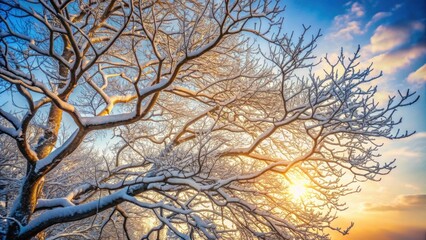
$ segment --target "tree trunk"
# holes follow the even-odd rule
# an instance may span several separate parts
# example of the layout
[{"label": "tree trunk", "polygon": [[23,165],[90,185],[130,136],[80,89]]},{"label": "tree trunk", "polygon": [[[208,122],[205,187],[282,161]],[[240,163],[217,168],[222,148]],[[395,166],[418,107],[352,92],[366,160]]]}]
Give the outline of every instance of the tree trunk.
[{"label": "tree trunk", "polygon": [[31,216],[34,211],[40,194],[44,183],[44,177],[37,176],[34,171],[32,166],[32,169],[28,172],[27,176],[23,179],[22,186],[20,190],[19,196],[14,202],[13,207],[9,216],[11,219],[8,220],[8,227],[6,237],[6,239],[17,239],[20,230],[20,226],[16,221],[20,222],[20,225],[25,226],[29,221]]},{"label": "tree trunk", "polygon": [[[27,165],[27,174],[22,181],[20,192],[17,199],[15,199],[11,212],[8,216],[13,219],[8,219],[8,227],[6,235],[6,239],[18,239],[20,225],[23,226],[27,225],[37,205],[37,201],[41,195],[44,183],[44,176],[40,175],[35,172],[35,163],[30,163],[28,160]],[[57,141],[59,129],[60,129],[63,113],[63,111],[52,102],[51,104],[47,121],[47,126],[42,137],[39,138],[35,151],[37,154],[38,159],[42,159],[48,156],[52,151]],[[65,42],[62,55],[68,62],[71,58],[73,53],[70,48],[69,40],[65,37],[63,37],[64,42]],[[59,64],[58,73],[62,79],[67,78],[69,70],[65,65]],[[66,85],[59,81],[58,88],[62,88]],[[62,100],[67,100],[68,95],[65,95]]]}]

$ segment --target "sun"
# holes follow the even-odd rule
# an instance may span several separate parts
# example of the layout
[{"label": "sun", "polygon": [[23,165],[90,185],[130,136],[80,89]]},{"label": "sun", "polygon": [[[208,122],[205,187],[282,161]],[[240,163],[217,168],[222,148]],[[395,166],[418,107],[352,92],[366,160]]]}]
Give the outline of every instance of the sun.
[{"label": "sun", "polygon": [[289,191],[294,198],[298,199],[302,197],[306,194],[307,190],[306,186],[303,184],[294,184],[289,187]]}]

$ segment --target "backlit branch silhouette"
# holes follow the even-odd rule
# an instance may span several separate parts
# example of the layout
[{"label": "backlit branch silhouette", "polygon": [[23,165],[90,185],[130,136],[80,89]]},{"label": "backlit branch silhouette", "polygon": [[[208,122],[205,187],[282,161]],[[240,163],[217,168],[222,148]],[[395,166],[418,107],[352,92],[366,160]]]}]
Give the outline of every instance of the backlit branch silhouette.
[{"label": "backlit branch silhouette", "polygon": [[[27,239],[31,237],[121,238],[242,239],[329,239],[324,230],[333,229],[346,235],[349,230],[330,226],[338,212],[346,207],[338,201],[340,197],[358,191],[351,183],[367,180],[377,180],[393,168],[392,163],[380,163],[376,160],[378,148],[377,138],[404,138],[413,133],[394,131],[399,122],[392,116],[398,108],[412,104],[417,100],[415,93],[408,91],[390,99],[384,106],[375,101],[376,88],[370,83],[380,76],[371,76],[372,66],[359,70],[359,49],[350,57],[341,54],[336,61],[324,59],[328,65],[323,74],[317,76],[312,69],[317,65],[314,54],[319,33],[310,36],[309,27],[304,26],[300,35],[286,33],[281,16],[283,9],[279,2],[246,0],[238,1],[139,1],[127,0],[97,1],[51,0],[29,1],[0,0],[1,7],[0,58],[0,94],[12,100],[0,108],[1,185],[18,184],[5,189],[7,207],[2,211],[1,233],[4,239]],[[98,137],[97,132],[102,132],[113,140],[108,151],[101,154],[92,148]],[[306,190],[301,197],[291,193],[291,187],[300,183]],[[12,178],[3,173],[15,173]],[[11,139],[17,146],[9,146]]]}]

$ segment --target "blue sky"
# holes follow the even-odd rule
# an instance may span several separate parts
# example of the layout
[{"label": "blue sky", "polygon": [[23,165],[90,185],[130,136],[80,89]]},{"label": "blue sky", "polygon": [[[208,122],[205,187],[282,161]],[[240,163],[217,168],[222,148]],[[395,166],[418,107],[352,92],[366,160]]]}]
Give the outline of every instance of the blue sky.
[{"label": "blue sky", "polygon": [[397,90],[405,91],[409,88],[420,95],[420,100],[412,106],[398,111],[397,115],[403,118],[402,129],[418,131],[415,135],[406,139],[395,141],[382,140],[385,144],[381,151],[382,156],[380,160],[384,162],[396,159],[397,168],[379,182],[361,183],[362,192],[345,198],[348,204],[349,209],[340,215],[339,223],[348,224],[355,220],[355,226],[350,234],[344,237],[333,234],[333,239],[386,239],[397,240],[424,239],[426,232],[426,167],[426,81],[426,1],[422,0],[403,1],[393,0],[338,1],[334,0],[323,1],[291,0],[283,2],[286,6],[285,23],[289,31],[300,29],[302,24],[310,25],[314,31],[321,29],[323,36],[318,43],[316,54],[319,58],[327,53],[331,56],[339,52],[342,46],[346,54],[351,54],[360,44],[362,65],[367,65],[373,61],[376,74],[383,70],[383,77],[376,81],[379,90],[378,99],[382,101],[386,100],[388,95],[397,94]]},{"label": "blue sky", "polygon": [[[285,24],[289,30],[300,29],[302,24],[310,25],[314,31],[321,29],[324,36],[320,39],[316,53],[320,57],[329,54],[337,54],[342,46],[346,53],[350,54],[360,45],[362,49],[361,54],[362,60],[365,65],[373,62],[377,74],[381,69],[384,75],[378,82],[381,99],[385,100],[388,95],[396,94],[398,89],[403,90],[410,89],[418,92],[421,96],[425,96],[426,68],[426,37],[425,33],[426,17],[425,11],[426,7],[426,1],[422,0],[404,1],[375,1],[371,0],[365,1],[340,1],[334,0],[324,1],[293,0],[284,2],[286,6],[285,19]],[[421,97],[420,101],[410,109],[401,109],[399,115],[406,117],[402,127],[411,130],[426,131],[426,101],[425,97]]]}]

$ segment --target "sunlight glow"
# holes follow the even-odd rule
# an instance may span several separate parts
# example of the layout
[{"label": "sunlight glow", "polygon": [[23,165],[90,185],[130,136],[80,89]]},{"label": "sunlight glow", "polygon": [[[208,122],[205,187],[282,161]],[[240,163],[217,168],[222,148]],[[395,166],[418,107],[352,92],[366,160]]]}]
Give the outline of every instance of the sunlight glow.
[{"label": "sunlight glow", "polygon": [[307,190],[304,184],[294,184],[289,187],[289,191],[292,196],[296,199],[298,199],[304,196],[305,195]]}]

